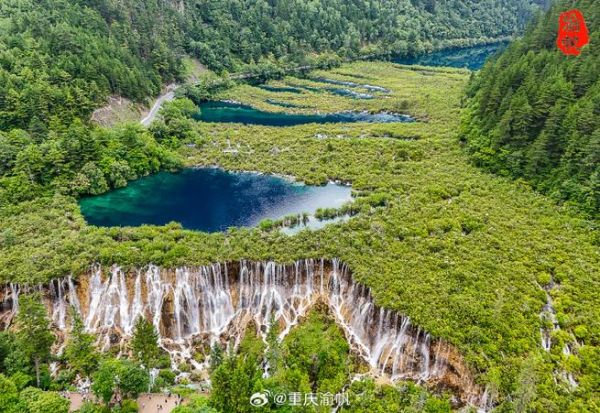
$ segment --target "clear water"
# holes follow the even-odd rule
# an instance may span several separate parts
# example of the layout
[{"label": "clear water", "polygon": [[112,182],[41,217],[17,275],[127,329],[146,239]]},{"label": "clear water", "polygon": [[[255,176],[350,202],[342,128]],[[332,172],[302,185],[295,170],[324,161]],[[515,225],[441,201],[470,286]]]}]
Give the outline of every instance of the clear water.
[{"label": "clear water", "polygon": [[230,227],[249,227],[257,225],[262,219],[279,219],[285,216],[304,212],[312,214],[319,208],[338,208],[351,199],[351,188],[332,184],[320,187],[298,184],[279,177],[249,173],[236,173],[210,168],[186,169],[178,173],[161,172],[130,183],[128,187],[112,191],[99,196],[84,198],[80,201],[81,210],[88,223],[98,226],[138,226],[144,224],[163,225],[173,221],[181,223],[184,228],[209,232],[223,231]]},{"label": "clear water", "polygon": [[503,50],[508,44],[503,42],[494,44],[464,48],[457,48],[444,50],[428,54],[421,55],[414,57],[403,57],[391,59],[393,62],[408,65],[441,66],[460,68],[466,68],[470,70],[477,70],[481,69],[488,58],[497,52]]},{"label": "clear water", "polygon": [[228,102],[216,101],[208,101],[200,104],[200,112],[195,115],[195,119],[204,122],[227,123],[238,123],[269,126],[292,126],[313,123],[352,123],[356,122],[379,123],[412,122],[415,120],[408,115],[389,113],[381,113],[373,114],[365,112],[345,112],[325,114],[303,114],[279,113],[264,111],[246,105]]}]

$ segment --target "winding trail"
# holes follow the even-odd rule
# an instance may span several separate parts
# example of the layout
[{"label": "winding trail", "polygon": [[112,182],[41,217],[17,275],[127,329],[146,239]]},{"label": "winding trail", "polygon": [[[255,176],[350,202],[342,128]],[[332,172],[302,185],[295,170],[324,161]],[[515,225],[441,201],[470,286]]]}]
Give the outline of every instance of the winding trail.
[{"label": "winding trail", "polygon": [[[177,84],[169,84],[166,88],[166,92],[160,95],[155,101],[150,111],[140,122],[145,127],[149,126],[155,119],[164,103],[171,101],[175,98],[175,91],[181,86]],[[244,73],[239,73],[235,74],[231,74],[228,76],[230,80],[245,80],[261,76],[264,74]],[[315,68],[314,66],[306,65],[288,69],[284,72],[291,73],[304,70],[309,70]]]},{"label": "winding trail", "polygon": [[155,102],[147,116],[139,122],[144,126],[149,126],[153,122],[157,115],[160,109],[165,102],[172,101],[175,97],[175,91],[180,86],[175,84],[171,84],[167,86],[167,91],[163,94],[158,97]]}]

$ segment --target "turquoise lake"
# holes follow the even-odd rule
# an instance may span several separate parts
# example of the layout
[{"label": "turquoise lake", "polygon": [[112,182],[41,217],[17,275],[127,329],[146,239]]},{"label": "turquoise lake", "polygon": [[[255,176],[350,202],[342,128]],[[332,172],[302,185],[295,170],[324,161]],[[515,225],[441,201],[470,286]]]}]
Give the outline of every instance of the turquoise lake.
[{"label": "turquoise lake", "polygon": [[[223,231],[230,227],[251,227],[266,219],[278,219],[291,214],[307,213],[312,215],[319,208],[338,208],[351,199],[351,188],[332,184],[320,187],[302,185],[278,177],[248,173],[235,173],[217,169],[199,168],[173,173],[161,172],[132,182],[126,187],[99,196],[83,198],[80,202],[81,210],[89,224],[108,227],[115,226],[163,225],[173,221],[181,223],[184,228],[209,232]],[[300,114],[267,112],[245,105],[231,102],[209,101],[201,104],[196,119],[203,122],[237,123],[271,126],[291,126],[312,123],[341,123],[364,122],[377,123],[414,122],[410,116],[392,113],[345,112],[324,114]],[[448,50],[412,58],[395,59],[395,63],[437,66],[465,67],[474,70],[481,68],[487,58],[506,44],[496,44],[469,48]],[[373,93],[385,93],[390,92],[380,86],[321,78],[314,79],[324,84],[323,88],[302,87],[302,89],[341,94],[356,98],[371,98]],[[279,87],[259,86],[272,92],[301,93],[301,87]],[[294,106],[271,98],[270,103],[284,107],[294,108]],[[308,228],[318,228],[326,224],[313,219]],[[288,231],[293,234],[301,228]]]},{"label": "turquoise lake", "polygon": [[352,199],[351,188],[333,184],[322,186],[308,186],[277,177],[252,173],[235,173],[213,168],[189,168],[177,173],[162,172],[131,182],[128,187],[114,190],[99,196],[83,198],[80,202],[81,211],[89,224],[103,227],[122,226],[138,226],[144,224],[163,225],[173,221],[181,223],[184,228],[209,232],[223,231],[230,227],[249,227],[257,225],[262,219],[278,219],[291,214],[307,213],[312,214],[319,208],[338,208]]},{"label": "turquoise lake", "polygon": [[236,103],[220,101],[208,101],[200,104],[200,112],[194,116],[196,120],[205,122],[226,123],[239,123],[255,125],[274,126],[293,126],[312,123],[353,123],[357,122],[378,123],[408,122],[412,122],[415,120],[408,115],[388,113],[379,113],[373,114],[365,112],[344,112],[325,114],[304,114],[278,113],[259,110],[250,106]]},{"label": "turquoise lake", "polygon": [[507,45],[507,43],[496,43],[494,44],[463,48],[458,48],[448,49],[432,53],[411,57],[394,58],[391,60],[395,63],[410,65],[437,66],[443,66],[459,68],[466,68],[470,70],[477,70],[481,69],[488,58],[497,52],[503,50]]}]

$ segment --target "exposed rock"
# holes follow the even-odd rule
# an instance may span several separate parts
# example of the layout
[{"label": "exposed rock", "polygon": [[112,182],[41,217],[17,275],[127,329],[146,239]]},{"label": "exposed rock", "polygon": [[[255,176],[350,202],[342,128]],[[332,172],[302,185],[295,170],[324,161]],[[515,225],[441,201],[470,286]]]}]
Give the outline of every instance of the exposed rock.
[{"label": "exposed rock", "polygon": [[[136,319],[141,316],[151,320],[160,334],[160,344],[171,356],[173,370],[183,362],[196,370],[195,376],[207,369],[210,347],[215,343],[237,347],[247,328],[254,328],[265,342],[272,314],[281,327],[280,340],[316,306],[325,307],[345,333],[354,354],[362,358],[370,371],[368,375],[392,382],[399,380],[414,380],[438,391],[452,391],[456,396],[456,406],[488,404],[487,393],[476,384],[466,364],[456,349],[444,341],[432,337],[420,328],[412,325],[408,317],[376,305],[368,287],[353,281],[347,266],[335,259],[331,261],[302,260],[288,266],[269,262],[242,262],[163,271],[155,265],[128,275],[115,265],[107,274],[98,266],[89,276],[81,276],[76,284],[69,278],[53,281],[43,289],[53,323],[62,338],[68,333],[70,321],[69,305],[81,312],[87,329],[98,334],[99,343],[105,350],[117,346],[126,351],[125,343],[133,332]],[[11,285],[0,292],[2,302],[0,318],[7,326],[15,312],[18,294],[32,287]]]}]

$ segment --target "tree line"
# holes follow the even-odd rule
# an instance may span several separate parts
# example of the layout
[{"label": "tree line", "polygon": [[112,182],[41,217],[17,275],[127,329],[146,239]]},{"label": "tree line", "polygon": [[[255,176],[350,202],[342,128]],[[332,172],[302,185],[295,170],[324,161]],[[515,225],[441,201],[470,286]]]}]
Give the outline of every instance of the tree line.
[{"label": "tree line", "polygon": [[[113,93],[140,102],[159,93],[162,83],[183,79],[182,55],[191,55],[226,78],[228,72],[247,72],[254,83],[283,75],[285,68],[330,67],[339,63],[340,57],[349,58],[380,53],[416,53],[446,46],[469,44],[510,35],[520,30],[525,20],[539,5],[534,0],[512,0],[506,4],[488,0],[483,2],[419,0],[388,2],[368,0],[303,2],[298,0],[265,1],[229,0],[223,2],[187,0],[176,1],[44,0],[7,0],[0,3],[0,193],[0,205],[7,205],[58,192],[75,196],[96,194],[125,185],[127,181],[163,169],[175,169],[179,163],[172,144],[189,129],[184,122],[171,122],[178,129],[167,139],[164,124],[155,133],[132,127],[104,130],[90,124],[90,114]],[[197,101],[208,92],[201,85],[187,94]]]},{"label": "tree line", "polygon": [[[559,2],[520,39],[510,45],[504,53],[475,76],[469,87],[468,115],[463,123],[462,137],[475,163],[501,175],[524,179],[537,189],[562,202],[576,205],[593,216],[598,217],[600,212],[600,68],[597,64],[600,60],[600,3],[589,0]],[[587,23],[591,36],[589,45],[584,47],[580,56],[565,56],[556,46],[559,13],[574,7],[579,8],[587,19]]]}]

